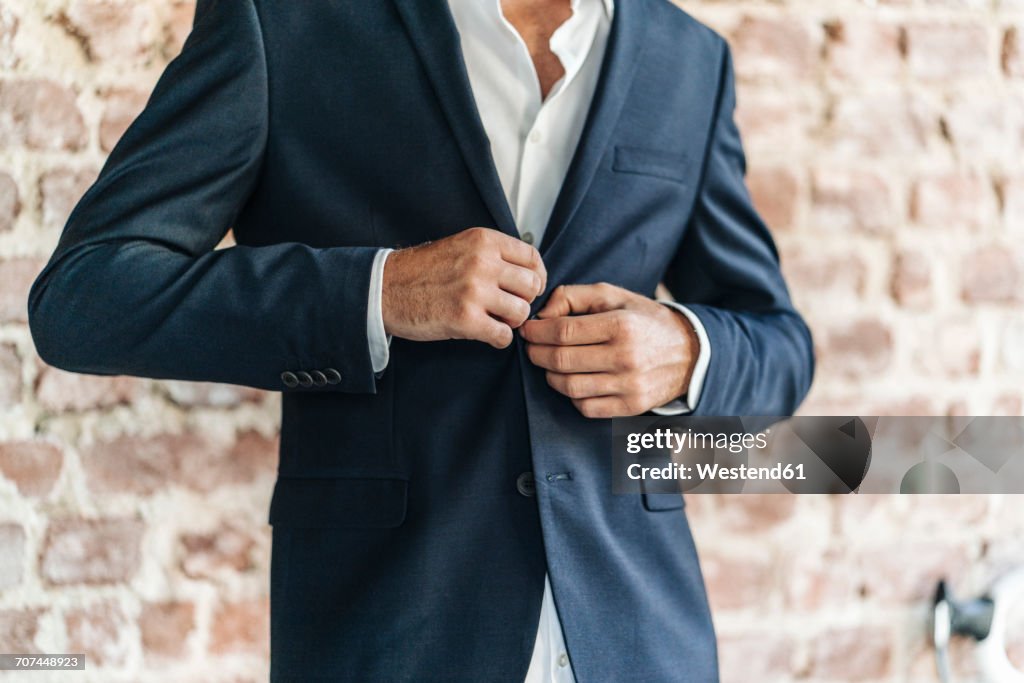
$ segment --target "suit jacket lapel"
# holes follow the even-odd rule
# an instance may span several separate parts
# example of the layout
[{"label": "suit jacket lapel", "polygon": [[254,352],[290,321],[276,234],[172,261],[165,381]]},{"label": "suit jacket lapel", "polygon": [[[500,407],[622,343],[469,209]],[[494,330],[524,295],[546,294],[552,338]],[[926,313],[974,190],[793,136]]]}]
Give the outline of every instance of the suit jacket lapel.
[{"label": "suit jacket lapel", "polygon": [[540,248],[541,254],[546,254],[565,230],[582,202],[607,147],[630,88],[645,41],[647,3],[643,0],[621,0],[615,3],[614,18],[597,87],[581,138],[555,205]]},{"label": "suit jacket lapel", "polygon": [[464,62],[459,37],[446,0],[394,0],[451,127],[470,172],[487,206],[496,222],[496,227],[507,234],[518,237],[518,233],[491,154],[490,143],[479,115]]}]

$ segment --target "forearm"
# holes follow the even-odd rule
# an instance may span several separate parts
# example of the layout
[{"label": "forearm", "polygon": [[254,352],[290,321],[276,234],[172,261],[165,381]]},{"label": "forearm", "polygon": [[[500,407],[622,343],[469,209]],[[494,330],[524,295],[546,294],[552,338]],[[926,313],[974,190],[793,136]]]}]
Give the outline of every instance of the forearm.
[{"label": "forearm", "polygon": [[68,370],[97,374],[123,374],[159,378],[232,383],[274,390],[290,389],[282,382],[282,373],[336,368],[342,381],[322,387],[295,387],[295,390],[375,391],[365,333],[367,297],[374,248],[315,249],[295,243],[258,247],[238,246],[193,257],[142,239],[93,243],[59,252],[33,285],[29,305],[30,325],[39,353],[48,363]]}]

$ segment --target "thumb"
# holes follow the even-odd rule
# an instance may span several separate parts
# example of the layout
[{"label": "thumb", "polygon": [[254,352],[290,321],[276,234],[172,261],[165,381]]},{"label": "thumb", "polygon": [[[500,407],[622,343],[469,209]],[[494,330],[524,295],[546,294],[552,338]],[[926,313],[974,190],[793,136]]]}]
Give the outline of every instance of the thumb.
[{"label": "thumb", "polygon": [[628,291],[606,283],[585,285],[561,285],[555,289],[543,308],[536,314],[539,319],[547,319],[575,315],[599,313],[625,308],[628,302]]}]

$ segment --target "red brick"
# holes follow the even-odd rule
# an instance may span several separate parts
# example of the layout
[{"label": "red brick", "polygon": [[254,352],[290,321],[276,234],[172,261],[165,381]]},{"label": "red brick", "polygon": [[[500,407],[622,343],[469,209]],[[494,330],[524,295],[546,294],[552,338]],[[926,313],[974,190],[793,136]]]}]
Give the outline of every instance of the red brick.
[{"label": "red brick", "polygon": [[892,646],[893,639],[883,626],[859,626],[847,628],[835,628],[813,637],[809,678],[831,682],[860,681],[882,679],[891,674],[893,657]]},{"label": "red brick", "polygon": [[985,178],[975,174],[952,173],[922,179],[915,184],[911,204],[911,216],[916,223],[929,228],[952,229],[959,228],[980,229],[993,220],[995,195],[993,187]]},{"label": "red brick", "polygon": [[116,88],[103,93],[105,104],[99,131],[101,148],[105,151],[110,151],[142,110],[147,101],[149,95],[148,91],[131,88]]},{"label": "red brick", "polygon": [[962,77],[984,77],[995,71],[990,55],[990,36],[985,26],[971,23],[943,23],[930,22],[910,24],[906,29],[908,71],[912,76],[921,80],[941,82]]},{"label": "red brick", "polygon": [[125,664],[132,650],[131,633],[127,617],[116,602],[108,601],[86,607],[73,609],[65,614],[65,627],[67,632],[69,652],[84,653],[88,666],[113,666]]},{"label": "red brick", "polygon": [[260,476],[273,474],[276,469],[278,438],[267,438],[253,432],[243,432],[231,448],[224,448],[195,433],[165,434],[149,437],[124,436],[113,441],[96,443],[81,456],[90,489],[98,493],[130,492],[140,494],[150,494],[174,484],[186,486],[205,493],[219,486],[252,482]]},{"label": "red brick", "polygon": [[120,0],[74,0],[59,18],[60,22],[69,33],[78,40],[90,61],[114,60],[121,61],[139,58],[145,55],[153,41],[153,21],[151,9],[147,4]]},{"label": "red brick", "polygon": [[721,635],[719,641],[720,679],[722,683],[748,683],[752,681],[787,680],[795,673],[795,645],[792,637],[775,629],[761,631]]},{"label": "red brick", "polygon": [[962,267],[962,296],[968,303],[1011,303],[1021,299],[1022,276],[1020,258],[1012,249],[998,246],[991,246],[978,249],[967,255]]},{"label": "red brick", "polygon": [[894,216],[892,194],[886,180],[873,172],[844,170],[830,167],[817,169],[813,174],[812,191],[812,224],[815,229],[842,232],[854,231],[875,234],[894,231],[897,222]]},{"label": "red brick", "polygon": [[0,260],[0,282],[4,283],[0,290],[0,323],[7,322],[27,322],[27,302],[29,290],[34,280],[45,264],[44,260],[33,258],[15,258],[8,260]]},{"label": "red brick", "polygon": [[933,271],[931,259],[921,252],[905,250],[898,253],[895,258],[891,283],[891,291],[894,299],[904,307],[913,308],[927,308],[933,301]]},{"label": "red brick", "polygon": [[0,172],[0,232],[5,232],[11,230],[21,210],[21,206],[17,183],[8,173]]},{"label": "red brick", "polygon": [[39,648],[36,643],[36,638],[39,628],[39,621],[44,610],[35,608],[15,609],[0,610],[0,648],[6,653],[27,653],[38,652]]},{"label": "red brick", "polygon": [[757,158],[765,150],[776,150],[791,152],[794,143],[808,138],[813,120],[818,114],[811,105],[798,98],[793,90],[781,91],[776,87],[748,85],[743,88],[738,100],[735,118],[742,133],[744,145],[752,151],[751,158]]},{"label": "red brick", "polygon": [[[18,585],[22,580],[26,536],[23,528],[20,524],[12,523],[0,523],[0,595],[7,589]],[[0,643],[4,642],[0,637]]]},{"label": "red brick", "polygon": [[[214,458],[213,450],[207,442],[194,434],[164,434],[151,437],[123,436],[113,441],[96,443],[82,453],[82,462],[90,490],[98,494],[128,492],[145,495],[151,494],[182,481],[182,462],[188,459],[210,463]],[[210,471],[211,487],[218,483],[215,473]]]},{"label": "red brick", "polygon": [[40,569],[41,577],[50,584],[58,585],[81,584],[109,584],[126,582],[136,574],[141,562],[140,545],[144,528],[141,522],[126,518],[118,518],[91,520],[79,518],[58,518],[51,521],[46,533]]},{"label": "red brick", "polygon": [[841,551],[829,550],[822,552],[798,552],[794,551],[789,554],[784,575],[783,595],[788,609],[812,613],[856,603],[856,588],[853,574],[850,570],[849,558],[844,556]]},{"label": "red brick", "polygon": [[942,117],[944,133],[959,155],[966,159],[996,159],[1005,158],[1009,161],[1017,159],[1018,148],[1008,142],[1013,136],[1010,125],[1013,119],[1014,106],[1004,99],[982,98],[973,93],[962,93],[951,98]]},{"label": "red brick", "polygon": [[873,79],[899,76],[903,67],[903,57],[901,47],[902,32],[898,26],[877,21],[845,18],[826,24],[828,63],[831,73],[842,78],[851,79]]},{"label": "red brick", "polygon": [[129,377],[106,377],[67,372],[50,366],[43,365],[36,387],[37,398],[42,406],[48,410],[56,413],[84,411],[131,403],[140,396],[140,388],[139,380]]},{"label": "red brick", "polygon": [[180,658],[186,654],[186,639],[195,627],[194,604],[187,602],[160,602],[143,604],[138,621],[143,647],[148,659],[151,655],[159,658]]},{"label": "red brick", "polygon": [[191,579],[214,579],[219,576],[249,572],[257,568],[253,553],[257,544],[249,529],[229,523],[225,523],[210,533],[191,533],[182,535],[180,541],[182,554],[180,564],[183,573]]},{"label": "red brick", "polygon": [[60,449],[52,443],[37,440],[0,443],[0,474],[15,484],[19,492],[25,496],[45,497],[50,493],[60,474],[63,461],[63,456]]},{"label": "red brick", "polygon": [[72,210],[97,177],[97,171],[91,168],[77,169],[59,167],[46,172],[40,177],[39,188],[41,199],[42,218],[44,226],[51,228],[60,228],[65,224]]},{"label": "red brick", "polygon": [[821,357],[824,365],[833,372],[851,376],[875,376],[889,366],[893,351],[893,335],[889,326],[878,319],[862,318],[828,331],[824,338],[824,345],[821,349]]},{"label": "red brick", "polygon": [[168,59],[172,58],[179,53],[192,28],[195,11],[195,0],[174,1],[169,10],[169,15],[164,28],[164,39],[163,56]]},{"label": "red brick", "polygon": [[867,271],[867,267],[863,259],[851,250],[845,249],[838,253],[827,252],[816,246],[812,247],[799,243],[795,246],[786,246],[781,251],[781,262],[788,282],[796,297],[805,297],[813,301],[821,301],[827,293],[830,301],[841,299],[851,300],[860,296],[864,290]]},{"label": "red brick", "polygon": [[717,516],[719,522],[732,529],[746,533],[763,533],[784,524],[792,518],[796,509],[797,497],[790,495],[752,494],[720,495],[720,504]]},{"label": "red brick", "polygon": [[1024,395],[1017,393],[1007,393],[996,397],[992,405],[992,408],[989,414],[996,416],[1024,416]]},{"label": "red brick", "polygon": [[268,393],[244,386],[200,382],[166,381],[160,384],[173,402],[184,407],[231,407],[247,402],[260,402]]},{"label": "red brick", "polygon": [[793,227],[796,216],[796,209],[800,193],[800,180],[793,170],[786,168],[755,168],[748,174],[747,181],[755,204],[761,216],[771,229],[781,230]]},{"label": "red brick", "polygon": [[186,484],[201,492],[209,491],[221,485],[249,483],[261,476],[271,476],[275,474],[278,461],[278,453],[279,441],[277,437],[265,437],[253,430],[239,434],[234,445],[228,450],[215,450],[203,456],[196,450],[188,451],[188,457],[182,458],[182,478]]},{"label": "red brick", "polygon": [[730,556],[712,552],[705,552],[700,560],[711,606],[713,611],[749,608],[765,605],[774,591],[775,579],[771,563],[764,552],[754,556]]},{"label": "red brick", "polygon": [[915,341],[917,347],[914,354],[916,365],[925,376],[944,376],[952,378],[976,377],[980,369],[982,349],[979,321],[971,317],[940,317],[931,325],[928,333],[916,336]]},{"label": "red brick", "polygon": [[0,80],[0,146],[24,146],[32,149],[75,151],[85,147],[88,137],[83,118],[76,102],[76,94],[69,89],[49,80],[42,79]]},{"label": "red brick", "polygon": [[18,405],[21,401],[23,383],[22,378],[22,363],[14,346],[6,344],[0,344],[0,409],[5,409]]},{"label": "red brick", "polygon": [[217,654],[232,653],[266,653],[269,649],[269,601],[265,598],[255,600],[223,604],[214,612],[210,635],[210,651]]},{"label": "red brick", "polygon": [[892,156],[900,158],[921,153],[926,149],[929,132],[937,126],[938,117],[927,101],[904,92],[885,90],[869,93],[846,92],[830,112],[827,142],[831,143],[834,152],[849,157],[875,157]]},{"label": "red brick", "polygon": [[776,17],[744,16],[732,33],[731,40],[737,72],[742,76],[790,78],[809,78],[816,71],[821,42],[821,31],[796,16]]},{"label": "red brick", "polygon": [[[864,595],[868,599],[885,604],[910,604],[923,603],[932,597],[939,580],[947,578],[955,582],[964,575],[971,562],[963,547],[957,543],[909,542],[903,538],[875,549],[858,551],[855,561]],[[912,509],[905,513],[907,518],[912,518],[914,514]],[[861,529],[868,528],[861,524]]]}]

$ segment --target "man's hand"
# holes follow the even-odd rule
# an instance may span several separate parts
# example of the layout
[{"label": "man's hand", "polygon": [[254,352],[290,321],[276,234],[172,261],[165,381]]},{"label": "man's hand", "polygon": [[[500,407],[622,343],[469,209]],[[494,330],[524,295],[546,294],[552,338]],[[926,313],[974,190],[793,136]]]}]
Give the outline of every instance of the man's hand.
[{"label": "man's hand", "polygon": [[554,389],[570,398],[581,413],[591,419],[638,415],[676,400],[686,393],[698,354],[699,341],[690,323],[681,313],[650,299],[608,284],[557,287],[536,320],[527,321],[520,332],[528,344],[528,354],[533,363],[547,370],[547,381]]},{"label": "man's hand", "polygon": [[531,303],[546,288],[547,274],[539,253],[534,247],[498,231],[482,228],[472,228],[439,241],[391,253],[386,260],[383,277],[382,312],[386,332],[397,337],[418,341],[465,339],[483,341],[497,348],[505,348],[511,344],[514,332],[529,316]]}]

